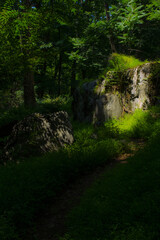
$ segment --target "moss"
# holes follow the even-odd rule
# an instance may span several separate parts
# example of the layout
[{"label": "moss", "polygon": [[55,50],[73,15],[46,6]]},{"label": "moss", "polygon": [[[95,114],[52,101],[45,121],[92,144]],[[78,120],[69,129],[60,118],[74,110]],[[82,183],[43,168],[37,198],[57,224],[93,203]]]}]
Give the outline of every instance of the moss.
[{"label": "moss", "polygon": [[96,95],[97,93],[97,91],[99,87],[99,86],[98,82],[93,91]]},{"label": "moss", "polygon": [[94,87],[93,92],[95,94],[97,94],[98,90],[98,88],[99,88],[101,84],[104,79],[100,78],[102,79],[100,79],[97,81],[97,85]]},{"label": "moss", "polygon": [[115,71],[122,71],[128,69],[134,68],[139,66],[142,65],[148,61],[145,61],[143,62],[133,56],[129,56],[121,54],[120,54],[115,53],[111,55],[109,59],[109,68]]},{"label": "moss", "polygon": [[128,74],[128,69],[130,69],[129,74],[129,75],[134,74],[134,71],[131,71],[131,69],[142,65],[146,63],[148,61],[145,61],[143,62],[136,58],[132,56],[130,56],[114,53],[109,58],[108,65],[107,67],[99,77],[100,78],[102,78],[106,80],[108,88],[111,90],[112,88],[112,86],[117,86],[122,92],[127,84],[128,86],[129,80],[132,76],[126,77]]}]

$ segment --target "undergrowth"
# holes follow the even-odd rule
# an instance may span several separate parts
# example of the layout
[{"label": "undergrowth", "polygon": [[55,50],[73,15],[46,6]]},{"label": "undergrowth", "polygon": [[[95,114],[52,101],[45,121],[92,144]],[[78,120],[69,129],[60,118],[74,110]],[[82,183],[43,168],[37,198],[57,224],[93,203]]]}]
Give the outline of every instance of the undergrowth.
[{"label": "undergrowth", "polygon": [[[96,128],[90,125],[77,123],[73,123],[75,139],[74,144],[58,152],[54,152],[38,158],[30,158],[25,161],[18,164],[9,163],[5,166],[0,166],[0,239],[5,240],[14,240],[25,239],[26,230],[34,225],[34,216],[40,211],[45,208],[46,202],[53,198],[66,187],[70,182],[98,166],[103,165],[110,161],[125,150],[129,151],[129,147],[126,146],[132,138],[144,138],[148,140],[152,143],[159,136],[160,128],[160,121],[157,117],[159,110],[147,111],[149,112],[137,111],[132,115],[125,116],[119,120],[113,120],[106,123],[104,127]],[[82,207],[76,209],[70,220],[72,225],[74,220],[72,232],[76,240],[90,239],[94,240],[100,238],[102,233],[105,233],[103,240],[108,240],[106,233],[103,229],[106,228],[105,221],[107,225],[115,219],[119,220],[119,216],[122,216],[123,205],[127,204],[124,197],[130,186],[129,179],[133,179],[133,183],[142,188],[144,181],[140,184],[133,177],[136,172],[134,164],[130,165],[126,165],[129,169],[124,170],[123,174],[118,179],[119,173],[110,176],[111,181],[105,180],[99,185],[102,186],[101,194],[95,195],[95,202],[93,197],[90,208],[88,208],[88,202],[84,204],[85,214],[80,217]],[[133,230],[126,233],[126,228],[122,229],[116,228],[114,223],[115,231],[121,232],[119,236],[130,233],[136,231],[137,221],[134,226],[128,226]],[[114,195],[114,190],[116,195],[112,203],[112,198],[106,197],[106,192]],[[121,212],[116,212],[119,204],[122,200],[122,208]],[[141,164],[142,171],[136,176],[142,176],[147,181],[144,175],[142,165],[146,163]],[[146,160],[148,165],[151,161],[151,172],[154,167],[154,161]],[[106,200],[101,205],[101,199],[108,199],[110,205],[105,205]],[[121,180],[123,187],[121,194],[117,193],[121,187]],[[141,229],[142,233],[146,226],[142,225]],[[133,173],[129,170],[132,165]],[[140,164],[139,159],[136,164]],[[89,194],[86,199],[90,199]],[[96,228],[97,233],[93,232]],[[130,196],[128,199],[127,202],[130,201]],[[94,191],[98,191],[98,187]],[[104,194],[102,191],[106,189]],[[146,168],[149,169],[150,165]],[[108,215],[107,211],[110,211]]]},{"label": "undergrowth", "polygon": [[81,201],[81,204],[73,210],[69,217],[68,237],[60,239],[75,240],[125,240],[123,239],[132,240],[149,240],[160,239],[159,225],[160,221],[160,209],[159,202],[160,194],[159,190],[160,184],[160,153],[159,148],[160,138],[158,137],[148,145],[145,149],[128,160],[128,164],[120,164],[115,168],[110,171],[105,173],[103,177],[94,184],[92,188],[87,191]]},{"label": "undergrowth", "polygon": [[114,120],[106,123],[104,128],[108,129],[108,134],[114,136],[118,136],[119,139],[124,139],[125,135],[128,140],[131,138],[144,138],[148,140],[148,143],[145,148],[129,159],[127,164],[120,164],[115,168],[107,172],[94,184],[92,188],[88,190],[82,198],[80,205],[73,210],[68,217],[68,233],[63,237],[59,239],[64,240],[136,240],[151,240],[160,239],[159,225],[160,221],[160,209],[159,202],[160,194],[159,190],[160,184],[160,153],[159,149],[160,139],[160,131],[159,108],[144,112],[137,110],[133,115],[127,115],[119,120]]},{"label": "undergrowth", "polygon": [[2,110],[0,113],[0,127],[1,127],[8,124],[13,121],[19,121],[23,119],[27,116],[35,112],[43,114],[52,113],[58,111],[62,111],[60,110],[67,111],[70,115],[71,111],[71,104],[72,100],[71,97],[67,96],[60,96],[56,98],[53,99],[48,96],[46,96],[43,100],[39,100],[37,103],[35,107],[29,108],[28,109],[26,108],[22,105],[18,107],[13,108],[8,110]]},{"label": "undergrowth", "polygon": [[[25,239],[27,229],[33,225],[34,221],[34,216],[45,207],[45,203],[56,196],[60,192],[72,181],[82,174],[84,174],[98,166],[106,163],[121,152],[121,143],[112,138],[100,139],[94,139],[93,131],[92,127],[83,125],[80,129],[75,129],[75,143],[71,146],[61,151],[48,154],[40,158],[31,158],[18,164],[12,164],[10,163],[5,166],[0,166],[0,214],[2,223],[0,226],[0,240],[12,240]],[[9,233],[9,232],[12,232],[12,238]]]}]

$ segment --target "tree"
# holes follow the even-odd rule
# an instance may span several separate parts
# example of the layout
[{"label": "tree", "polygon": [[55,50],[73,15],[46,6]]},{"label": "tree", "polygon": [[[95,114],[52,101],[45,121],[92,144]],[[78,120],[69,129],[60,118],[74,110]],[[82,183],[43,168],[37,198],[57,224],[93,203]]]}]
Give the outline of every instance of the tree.
[{"label": "tree", "polygon": [[147,14],[146,13],[143,9],[143,5],[137,5],[135,1],[136,0],[132,0],[127,2],[127,4],[123,4],[119,7],[115,6],[112,8],[111,12],[113,16],[114,26],[117,33],[117,36],[120,41],[119,43],[124,45],[125,49],[129,52],[131,51],[132,47],[137,46],[141,44],[141,42],[138,36],[137,36]]},{"label": "tree", "polygon": [[[12,67],[13,72],[13,65],[17,71],[23,76],[24,96],[24,103],[26,107],[31,107],[35,104],[34,83],[34,71],[36,63],[36,59],[38,51],[38,36],[39,36],[38,32],[40,28],[40,16],[36,9],[32,9],[29,0],[21,1],[18,5],[16,10],[13,3],[6,4],[0,14],[1,26],[0,25],[1,31],[0,36],[3,43],[2,49],[1,56],[5,54],[7,48],[7,52],[5,65],[10,64]],[[13,58],[10,59],[10,56],[14,54],[14,59],[16,59],[16,62],[13,62]]]},{"label": "tree", "polygon": [[0,74],[1,88],[11,88],[11,85],[22,86],[24,87],[24,102],[26,107],[32,107],[35,103],[35,84],[37,97],[42,98],[47,94],[53,97],[65,93],[72,93],[77,84],[90,79],[95,79],[106,67],[109,55],[114,52],[129,54],[133,54],[141,58],[158,58],[160,49],[159,37],[160,33],[159,24],[160,19],[159,14],[159,0],[97,0],[20,0],[2,0],[0,4]]}]

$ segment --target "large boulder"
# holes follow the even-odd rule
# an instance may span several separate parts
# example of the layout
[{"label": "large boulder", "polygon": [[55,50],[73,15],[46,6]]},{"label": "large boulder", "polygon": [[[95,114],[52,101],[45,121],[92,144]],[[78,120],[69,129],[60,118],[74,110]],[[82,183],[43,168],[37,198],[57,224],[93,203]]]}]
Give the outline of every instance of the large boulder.
[{"label": "large boulder", "polygon": [[92,82],[86,83],[80,88],[75,90],[74,96],[73,107],[75,120],[97,123],[101,123],[109,119],[118,118],[123,115],[124,112],[134,112],[137,108],[142,109],[146,109],[150,106],[157,104],[159,104],[160,90],[160,63],[147,63],[142,65],[124,72],[108,72],[105,79],[97,80]]},{"label": "large boulder", "polygon": [[58,150],[59,148],[72,144],[74,140],[72,128],[67,112],[60,111],[52,114],[48,114],[44,115],[37,113],[35,113],[27,117],[23,120],[17,123],[14,127],[4,148],[3,161],[4,162],[8,160],[17,159],[22,159],[27,157]]},{"label": "large boulder", "polygon": [[148,109],[148,107],[159,104],[160,88],[160,63],[147,63],[145,64],[140,66],[133,69],[128,70],[125,76],[125,77],[129,83],[127,87],[125,88],[122,97],[123,95],[123,101],[124,107],[126,107],[129,111],[133,112],[137,109],[144,109],[144,110]]},{"label": "large boulder", "polygon": [[122,104],[120,99],[118,95],[114,93],[107,93],[105,94],[101,96],[100,95],[98,99],[96,99],[95,110],[93,116],[93,122],[96,123],[96,122],[100,123],[113,118],[117,118],[121,116],[122,112]]},{"label": "large boulder", "polygon": [[94,82],[90,82],[83,84],[81,88],[75,90],[73,95],[74,99],[73,104],[73,110],[75,119],[77,119],[81,121],[84,121],[91,122],[93,118],[93,113],[95,109],[95,102],[97,98],[97,95],[94,90],[95,89],[97,85],[97,81],[92,81]]}]

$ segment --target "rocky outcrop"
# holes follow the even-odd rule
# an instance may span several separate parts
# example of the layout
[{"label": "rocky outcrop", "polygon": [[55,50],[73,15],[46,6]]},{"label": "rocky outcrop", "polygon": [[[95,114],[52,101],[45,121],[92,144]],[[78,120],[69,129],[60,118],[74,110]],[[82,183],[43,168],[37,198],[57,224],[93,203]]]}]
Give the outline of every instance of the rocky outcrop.
[{"label": "rocky outcrop", "polygon": [[124,72],[108,72],[105,77],[105,79],[98,80],[84,84],[80,89],[76,89],[74,96],[73,106],[75,119],[82,121],[97,123],[100,123],[112,118],[119,118],[125,112],[134,112],[136,108],[142,109],[146,109],[150,106],[157,104],[159,104],[160,88],[160,63],[147,63],[132,69],[130,69]]},{"label": "rocky outcrop", "polygon": [[144,109],[144,110],[151,106],[155,105],[159,103],[158,97],[160,96],[160,63],[147,63],[134,69],[128,70],[126,74],[126,79],[128,79],[130,83],[123,93],[123,100],[124,106],[126,106],[129,110],[130,111],[134,112],[136,108],[140,109]]},{"label": "rocky outcrop", "polygon": [[62,111],[51,114],[44,115],[37,113],[35,113],[27,117],[23,120],[19,122],[14,126],[10,136],[4,148],[3,161],[4,162],[8,160],[17,159],[22,159],[27,157],[36,155],[48,152],[55,151],[64,146],[68,144],[72,144],[74,140],[73,135],[72,127],[67,113]]}]

